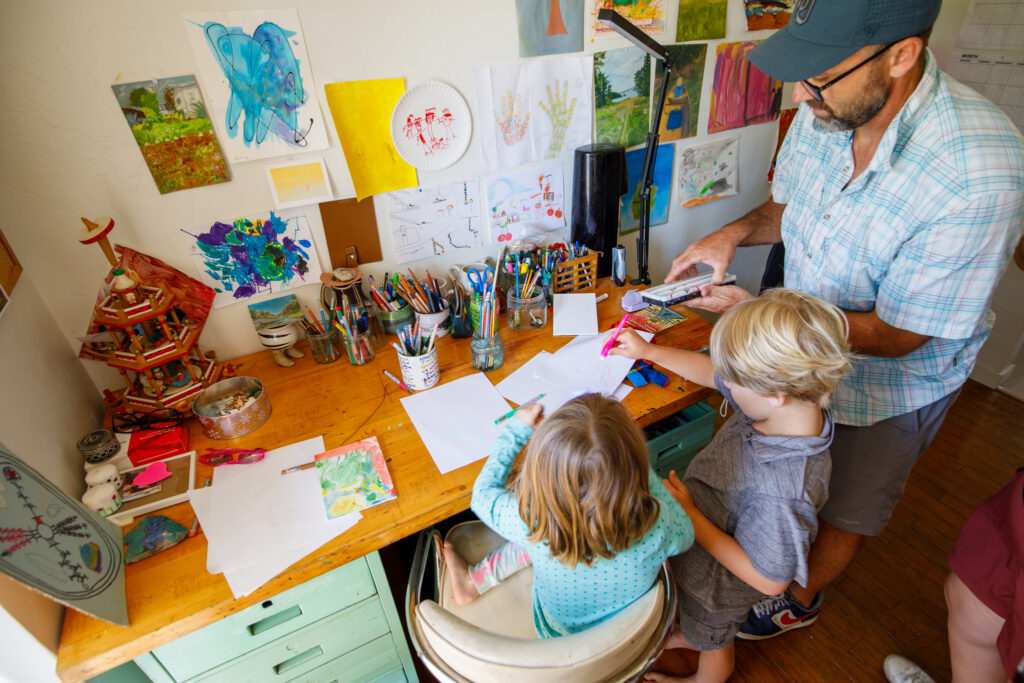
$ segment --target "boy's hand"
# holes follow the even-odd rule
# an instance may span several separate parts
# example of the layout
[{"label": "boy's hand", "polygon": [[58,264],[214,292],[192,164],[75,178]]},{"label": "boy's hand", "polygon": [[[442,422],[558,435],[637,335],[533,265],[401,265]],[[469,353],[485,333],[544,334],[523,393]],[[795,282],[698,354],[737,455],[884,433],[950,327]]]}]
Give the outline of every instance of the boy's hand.
[{"label": "boy's hand", "polygon": [[543,406],[539,403],[530,403],[517,409],[515,416],[533,429],[541,420],[543,412]]},{"label": "boy's hand", "polygon": [[663,479],[663,482],[669,492],[677,501],[686,512],[695,507],[691,494],[683,483],[678,477],[675,471],[671,470],[669,479]]},{"label": "boy's hand", "polygon": [[[650,344],[642,339],[633,329],[623,328],[616,340],[616,344],[609,350],[609,355],[618,355],[633,359],[645,358],[649,354]],[[604,339],[607,343],[608,336]]]}]

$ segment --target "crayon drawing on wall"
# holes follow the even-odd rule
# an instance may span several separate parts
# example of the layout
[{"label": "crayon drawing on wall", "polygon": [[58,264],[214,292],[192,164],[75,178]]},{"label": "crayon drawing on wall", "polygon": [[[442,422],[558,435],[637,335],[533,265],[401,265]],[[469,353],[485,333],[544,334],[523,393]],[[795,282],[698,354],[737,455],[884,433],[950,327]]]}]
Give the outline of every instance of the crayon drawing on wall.
[{"label": "crayon drawing on wall", "polygon": [[768,76],[755,67],[746,57],[759,41],[747,41],[717,45],[717,58],[709,114],[708,133],[714,133],[740,127],[772,121],[778,116],[781,104],[782,83]]},{"label": "crayon drawing on wall", "polygon": [[[700,102],[707,48],[707,44],[668,45],[667,50],[670,56],[671,80],[659,128],[659,140],[663,142],[692,137],[697,134],[697,123],[699,118]],[[659,60],[654,90],[655,94],[660,92],[663,71]]]},{"label": "crayon drawing on wall", "polygon": [[679,0],[676,34],[676,42],[716,39],[725,37],[728,0]]},{"label": "crayon drawing on wall", "polygon": [[611,9],[628,20],[632,24],[640,30],[650,34],[660,34],[664,31],[665,23],[665,0],[589,0],[591,5],[592,29],[595,35],[609,34],[615,32],[612,28],[597,19],[599,11],[603,9]]},{"label": "crayon drawing on wall", "polygon": [[737,194],[738,138],[716,140],[700,145],[678,150],[679,161],[676,184],[677,196],[681,206],[685,208],[694,206],[723,197]]},{"label": "crayon drawing on wall", "polygon": [[[671,144],[662,144],[658,146],[652,175],[650,226],[662,225],[667,222],[672,185],[675,146]],[[640,148],[626,153],[627,173],[629,188],[621,200],[620,213],[620,234],[638,231],[642,214],[642,206],[639,183],[646,149]]]},{"label": "crayon drawing on wall", "polygon": [[446,181],[436,185],[410,188],[389,192],[386,197],[395,260],[398,264],[444,254],[452,250],[472,248],[486,243],[480,233],[479,180]]},{"label": "crayon drawing on wall", "polygon": [[274,9],[185,14],[183,19],[218,126],[224,127],[222,138],[230,161],[237,162],[298,152],[326,149],[328,145],[325,126],[318,102],[297,10],[291,9]]},{"label": "crayon drawing on wall", "polygon": [[112,85],[112,89],[157,187],[161,194],[228,181],[228,170],[199,88],[194,75]]},{"label": "crayon drawing on wall", "polygon": [[306,216],[298,209],[285,209],[230,219],[181,231],[189,237],[191,254],[198,268],[201,280],[216,290],[213,306],[220,307],[257,296],[278,292],[318,281],[321,269]]},{"label": "crayon drawing on wall", "polygon": [[266,172],[275,207],[279,209],[289,208],[334,200],[325,164],[321,158],[313,161],[300,161],[266,166]]},{"label": "crayon drawing on wall", "polygon": [[744,0],[744,7],[747,23],[747,30],[752,31],[766,29],[778,29],[787,25],[791,16],[794,4],[793,0]]},{"label": "crayon drawing on wall", "polygon": [[516,5],[519,30],[519,57],[530,57],[561,53],[580,52],[583,48],[583,30],[584,0],[516,0]]},{"label": "crayon drawing on wall", "polygon": [[618,144],[629,147],[645,143],[649,130],[649,120],[651,77],[650,60],[645,52],[637,48],[624,48],[595,53],[593,57],[594,71],[594,95],[597,142]]},{"label": "crayon drawing on wall", "polygon": [[519,170],[487,179],[487,208],[492,241],[498,243],[514,240],[530,234],[553,231],[565,226],[563,203],[564,198],[562,164],[558,163],[531,169]]}]

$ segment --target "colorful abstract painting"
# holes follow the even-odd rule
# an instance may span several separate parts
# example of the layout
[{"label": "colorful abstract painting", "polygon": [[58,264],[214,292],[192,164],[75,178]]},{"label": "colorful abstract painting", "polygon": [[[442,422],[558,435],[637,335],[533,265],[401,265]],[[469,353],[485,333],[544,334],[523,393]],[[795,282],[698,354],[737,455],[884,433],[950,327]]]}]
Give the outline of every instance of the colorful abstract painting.
[{"label": "colorful abstract painting", "polygon": [[638,48],[624,48],[600,52],[593,54],[594,73],[593,77],[597,142],[618,144],[629,147],[644,143],[649,132],[650,116],[651,68],[647,54]]},{"label": "colorful abstract painting", "polygon": [[[667,94],[662,117],[659,127],[659,140],[665,142],[696,136],[700,107],[700,103],[707,48],[706,44],[669,45],[667,49],[670,59],[670,88]],[[654,91],[656,95],[660,93],[663,73],[659,60]]]},{"label": "colorful abstract painting", "polygon": [[376,436],[317,454],[314,458],[327,518],[332,519],[365,509],[396,498],[397,494]]},{"label": "colorful abstract painting", "polygon": [[298,209],[286,209],[219,221],[182,232],[189,237],[192,257],[198,267],[201,279],[217,291],[213,306],[218,307],[259,296],[318,282],[321,269],[306,216]]},{"label": "colorful abstract painting", "polygon": [[530,57],[562,53],[578,52],[583,50],[583,32],[584,0],[516,0],[516,4],[519,32],[519,57]]},{"label": "colorful abstract painting", "polygon": [[565,226],[562,164],[558,163],[538,168],[520,170],[487,178],[487,209],[492,241],[497,244],[530,235],[553,231]]},{"label": "colorful abstract painting", "polygon": [[678,170],[676,176],[676,193],[681,206],[685,208],[694,206],[723,197],[738,194],[738,138],[716,140],[700,145],[678,149]]},{"label": "colorful abstract painting", "polygon": [[321,158],[313,161],[299,161],[273,165],[265,168],[275,207],[281,209],[318,203],[334,200],[325,163]]},{"label": "colorful abstract painting", "polygon": [[666,0],[588,0],[590,4],[590,12],[592,19],[592,29],[595,35],[610,34],[615,33],[613,29],[597,19],[599,11],[603,9],[611,9],[628,20],[632,24],[640,30],[650,34],[661,34],[665,27],[665,10]]},{"label": "colorful abstract painting", "polygon": [[778,29],[787,25],[791,16],[794,4],[794,0],[744,0],[744,9],[746,17],[748,31],[753,31],[767,29]]},{"label": "colorful abstract painting", "polygon": [[798,110],[797,108],[784,109],[780,112],[778,137],[776,148],[766,177],[769,182],[773,181],[775,168],[778,155],[790,127]]},{"label": "colorful abstract painting", "polygon": [[[671,144],[662,144],[657,147],[652,176],[650,226],[662,225],[667,222],[672,185],[675,146]],[[646,148],[641,148],[627,152],[626,157],[629,188],[621,202],[619,231],[624,234],[638,230],[642,214],[642,203],[639,184]]]},{"label": "colorful abstract painting", "polygon": [[677,19],[676,42],[718,39],[725,37],[728,0],[679,0],[679,5]]},{"label": "colorful abstract painting", "polygon": [[304,316],[299,302],[293,293],[283,296],[247,305],[254,327],[258,330],[282,325],[302,320]]},{"label": "colorful abstract painting", "polygon": [[593,94],[593,59],[589,56],[559,57],[477,69],[474,73],[477,93],[478,124],[481,134],[481,147],[485,166],[490,169],[505,168],[554,159],[571,154],[575,148],[592,142],[590,114]]},{"label": "colorful abstract painting", "polygon": [[740,42],[719,44],[716,49],[717,57],[709,114],[708,132],[712,133],[772,121],[779,115],[782,95],[782,82],[769,77],[747,60],[746,56],[760,41]]},{"label": "colorful abstract painting", "polygon": [[392,244],[396,262],[403,263],[433,256],[441,256],[452,250],[466,249],[482,245],[486,240],[481,234],[481,220],[479,198],[479,180],[444,181],[440,184],[393,191],[387,194],[387,209],[391,228]]},{"label": "colorful abstract painting", "polygon": [[225,149],[232,163],[299,152],[327,149],[328,145],[325,125],[319,106],[297,10],[290,9],[217,12],[183,15],[185,24]]},{"label": "colorful abstract painting", "polygon": [[228,170],[198,85],[193,75],[113,85],[112,89],[157,187],[161,194],[229,181]]}]

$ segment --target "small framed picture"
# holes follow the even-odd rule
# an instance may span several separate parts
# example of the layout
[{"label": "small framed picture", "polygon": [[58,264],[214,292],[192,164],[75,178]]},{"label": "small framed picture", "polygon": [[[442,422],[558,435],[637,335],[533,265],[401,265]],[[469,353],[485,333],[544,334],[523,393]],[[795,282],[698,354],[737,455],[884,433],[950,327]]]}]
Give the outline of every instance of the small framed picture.
[{"label": "small framed picture", "polygon": [[276,208],[283,209],[319,203],[334,200],[325,163],[321,159],[282,163],[266,167],[267,178]]},{"label": "small framed picture", "polygon": [[118,524],[127,524],[137,517],[188,500],[190,491],[195,488],[196,451],[185,453],[162,460],[172,475],[149,486],[139,486],[134,483],[135,478],[150,465],[122,470],[122,505],[118,510],[106,518]]}]

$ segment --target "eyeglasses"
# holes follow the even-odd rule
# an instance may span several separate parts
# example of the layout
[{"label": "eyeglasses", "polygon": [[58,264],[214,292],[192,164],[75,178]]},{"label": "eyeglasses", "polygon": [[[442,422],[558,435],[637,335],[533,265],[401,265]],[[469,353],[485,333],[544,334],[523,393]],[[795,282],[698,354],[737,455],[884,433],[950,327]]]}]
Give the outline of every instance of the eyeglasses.
[{"label": "eyeglasses", "polygon": [[177,410],[170,408],[142,415],[137,415],[122,413],[117,413],[112,416],[112,429],[118,433],[132,433],[142,430],[160,430],[175,427],[183,424],[186,418]]},{"label": "eyeglasses", "polygon": [[843,73],[821,86],[815,86],[807,80],[802,80],[801,82],[815,100],[824,102],[822,92],[832,86],[858,69],[880,56],[898,41],[887,44],[887,45],[869,57]]},{"label": "eyeglasses", "polygon": [[249,449],[218,449],[208,448],[206,453],[200,455],[200,462],[204,464],[214,466],[228,465],[249,464],[261,461],[264,457],[266,453],[266,449],[261,448]]}]

